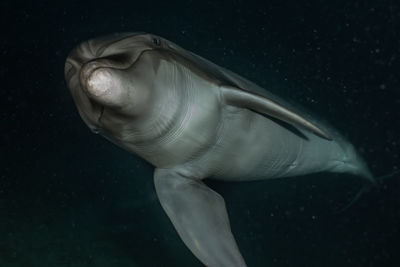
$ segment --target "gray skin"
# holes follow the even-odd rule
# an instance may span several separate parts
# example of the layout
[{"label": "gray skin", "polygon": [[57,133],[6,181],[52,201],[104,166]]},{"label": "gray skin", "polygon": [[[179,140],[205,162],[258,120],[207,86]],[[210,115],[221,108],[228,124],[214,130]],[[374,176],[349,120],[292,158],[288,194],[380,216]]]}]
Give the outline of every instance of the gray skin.
[{"label": "gray skin", "polygon": [[229,181],[245,181],[294,176],[324,171],[352,173],[373,181],[372,175],[352,146],[332,128],[323,124],[305,112],[292,106],[251,82],[186,50],[167,40],[155,35],[142,33],[122,33],[83,42],[70,53],[65,66],[65,77],[81,117],[92,131],[101,135],[125,149],[141,157],[155,166],[154,180],[156,192],[162,206],[183,241],[198,259],[207,266],[224,267],[242,267],[246,265],[232,234],[224,200],[219,194],[205,185],[202,180],[208,178]]}]

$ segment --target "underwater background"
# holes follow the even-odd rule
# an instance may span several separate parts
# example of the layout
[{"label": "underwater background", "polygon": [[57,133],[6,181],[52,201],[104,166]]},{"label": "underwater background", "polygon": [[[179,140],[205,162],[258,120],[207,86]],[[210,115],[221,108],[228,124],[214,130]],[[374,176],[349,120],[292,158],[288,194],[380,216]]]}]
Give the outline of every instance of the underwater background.
[{"label": "underwater background", "polygon": [[[160,266],[170,267],[203,266],[182,243],[160,205],[154,191],[152,178],[153,168],[142,160],[122,150],[89,130],[79,116],[63,77],[64,62],[69,52],[81,41],[114,32],[143,31],[160,35],[191,51],[254,81],[268,90],[305,107],[337,128],[354,144],[377,177],[400,169],[400,3],[394,0],[333,1],[329,0],[307,1],[76,1],[65,1],[1,1],[0,74],[0,267],[81,267]],[[362,186],[362,180],[351,175],[321,173],[305,176],[258,182],[236,183],[206,182],[225,198],[233,232],[242,253],[249,267],[312,266],[400,266],[400,174],[378,180],[378,186],[365,193],[345,211],[337,212],[353,200]]]}]

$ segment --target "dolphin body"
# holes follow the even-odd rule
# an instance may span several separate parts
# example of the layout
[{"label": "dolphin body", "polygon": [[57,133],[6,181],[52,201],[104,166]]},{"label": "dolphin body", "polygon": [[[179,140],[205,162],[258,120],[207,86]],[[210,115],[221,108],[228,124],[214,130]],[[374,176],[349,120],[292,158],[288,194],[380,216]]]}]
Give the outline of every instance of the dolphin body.
[{"label": "dolphin body", "polygon": [[226,267],[242,267],[246,265],[232,234],[224,200],[219,194],[205,185],[202,180],[206,178],[229,181],[244,181],[293,176],[324,171],[356,174],[373,182],[371,173],[351,144],[332,128],[240,76],[182,48],[159,36],[143,33],[121,33],[83,42],[70,53],[65,64],[65,78],[81,117],[92,131],[101,135],[125,149],[141,157],[155,166],[154,179],[156,192],[161,204],[184,243],[205,266]]}]

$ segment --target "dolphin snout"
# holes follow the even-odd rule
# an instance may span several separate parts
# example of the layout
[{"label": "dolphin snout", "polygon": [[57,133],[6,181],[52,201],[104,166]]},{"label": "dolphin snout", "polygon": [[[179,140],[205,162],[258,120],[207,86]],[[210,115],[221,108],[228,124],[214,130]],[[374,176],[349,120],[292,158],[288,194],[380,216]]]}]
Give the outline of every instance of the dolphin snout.
[{"label": "dolphin snout", "polygon": [[91,97],[106,97],[112,95],[113,95],[113,87],[115,87],[115,82],[114,80],[111,72],[105,68],[98,68],[91,72],[86,81],[86,88]]},{"label": "dolphin snout", "polygon": [[124,87],[120,76],[115,69],[98,65],[97,62],[91,62],[84,65],[80,72],[80,82],[83,89],[87,96],[94,101],[102,105],[107,106],[120,106],[123,100]]}]

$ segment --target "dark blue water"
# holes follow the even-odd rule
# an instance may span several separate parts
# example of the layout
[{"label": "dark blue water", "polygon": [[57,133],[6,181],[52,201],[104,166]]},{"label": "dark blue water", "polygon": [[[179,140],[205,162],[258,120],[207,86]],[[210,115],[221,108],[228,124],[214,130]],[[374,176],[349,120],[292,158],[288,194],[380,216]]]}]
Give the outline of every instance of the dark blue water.
[{"label": "dark blue water", "polygon": [[[126,1],[93,2],[67,1],[31,3],[1,1],[0,76],[0,131],[0,267],[119,266],[202,266],[182,243],[160,206],[153,189],[151,166],[90,132],[79,117],[63,78],[64,61],[70,50],[81,41],[104,34],[125,31],[143,31],[158,34],[194,52],[253,80],[267,89],[304,106],[328,121],[348,137],[365,158],[373,173],[378,176],[399,169],[400,130],[400,5],[395,1],[282,1],[253,4],[248,1],[184,1],[180,2]],[[350,208],[339,214],[334,212],[350,202],[362,185],[357,177],[322,173],[313,175],[270,181],[234,184],[209,182],[226,200],[234,234],[249,267],[268,266],[378,266],[400,266],[400,175],[379,182],[379,186],[366,193]]]}]

